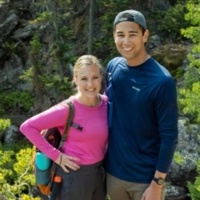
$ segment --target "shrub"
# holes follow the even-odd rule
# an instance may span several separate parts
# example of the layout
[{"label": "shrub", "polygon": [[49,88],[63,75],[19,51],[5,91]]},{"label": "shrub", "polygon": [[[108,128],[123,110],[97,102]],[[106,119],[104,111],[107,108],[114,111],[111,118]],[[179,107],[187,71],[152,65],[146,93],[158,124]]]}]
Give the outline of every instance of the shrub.
[{"label": "shrub", "polygon": [[10,126],[11,123],[10,119],[0,119],[0,132],[3,131]]},{"label": "shrub", "polygon": [[163,34],[171,38],[175,41],[175,40],[179,39],[179,40],[184,38],[181,33],[181,28],[185,28],[189,26],[190,23],[189,22],[185,20],[184,16],[186,12],[186,8],[185,4],[178,3],[173,7],[170,8],[166,13],[159,28],[162,33],[163,31]]},{"label": "shrub", "polygon": [[197,170],[198,174],[196,178],[195,177],[195,181],[194,183],[188,182],[188,188],[190,192],[189,196],[190,196],[192,200],[200,200],[200,158],[197,163]]},{"label": "shrub", "polygon": [[32,107],[33,103],[33,98],[30,92],[28,91],[13,91],[15,92],[3,93],[1,91],[0,96],[0,103],[1,101],[0,110],[0,115],[5,115],[3,114],[11,113],[18,109],[20,109],[21,112],[27,112]]},{"label": "shrub", "polygon": [[[33,200],[33,199],[37,200],[41,199],[38,197],[34,198],[31,193],[32,189],[32,188],[35,184],[35,180],[34,177],[31,163],[32,161],[32,154],[33,150],[32,145],[26,141],[21,141],[17,144],[11,145],[4,145],[0,144],[0,158],[1,156],[0,165],[0,195],[4,197],[5,199],[14,200],[18,199],[25,200]],[[23,146],[23,149],[20,148]]]},{"label": "shrub", "polygon": [[[182,29],[181,32],[185,37],[191,39],[191,40],[194,44],[192,48],[192,50],[188,56],[188,58],[190,61],[190,65],[187,67],[186,72],[184,76],[184,87],[179,90],[181,97],[179,100],[183,107],[183,112],[192,116],[193,116],[193,121],[196,122],[200,122],[200,66],[200,59],[199,55],[200,51],[200,37],[199,33],[200,27],[200,0],[190,0],[187,4],[188,13],[184,16],[187,21],[190,21],[191,25],[185,29]],[[198,160],[197,165],[197,170],[198,174],[196,178],[194,183],[188,183],[188,188],[190,193],[189,195],[192,199],[193,200],[200,200],[200,160]]]}]

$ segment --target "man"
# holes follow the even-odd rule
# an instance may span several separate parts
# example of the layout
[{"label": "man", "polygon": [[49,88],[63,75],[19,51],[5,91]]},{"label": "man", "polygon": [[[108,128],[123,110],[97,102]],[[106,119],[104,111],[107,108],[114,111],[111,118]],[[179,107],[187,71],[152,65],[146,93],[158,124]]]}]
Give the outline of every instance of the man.
[{"label": "man", "polygon": [[109,62],[107,68],[107,94],[109,98],[109,141],[106,159],[107,177],[107,190],[108,194],[112,200],[164,200],[165,181],[166,175],[169,169],[177,143],[178,131],[177,127],[178,115],[176,89],[175,82],[168,71],[151,57],[147,53],[145,48],[149,34],[143,14],[134,10],[127,10],[119,13],[115,18],[113,35],[116,47],[122,57],[116,57]]}]

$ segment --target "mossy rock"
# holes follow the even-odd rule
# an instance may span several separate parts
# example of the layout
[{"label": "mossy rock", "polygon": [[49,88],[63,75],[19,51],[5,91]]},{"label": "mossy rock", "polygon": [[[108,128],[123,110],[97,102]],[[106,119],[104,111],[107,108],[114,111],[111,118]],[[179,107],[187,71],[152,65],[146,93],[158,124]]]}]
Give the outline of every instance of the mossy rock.
[{"label": "mossy rock", "polygon": [[172,44],[168,45],[164,45],[161,47],[159,47],[154,50],[149,54],[155,59],[162,65],[169,70],[169,71],[175,79],[177,79],[183,76],[183,72],[182,65],[186,55],[186,47],[182,45],[177,45]]}]

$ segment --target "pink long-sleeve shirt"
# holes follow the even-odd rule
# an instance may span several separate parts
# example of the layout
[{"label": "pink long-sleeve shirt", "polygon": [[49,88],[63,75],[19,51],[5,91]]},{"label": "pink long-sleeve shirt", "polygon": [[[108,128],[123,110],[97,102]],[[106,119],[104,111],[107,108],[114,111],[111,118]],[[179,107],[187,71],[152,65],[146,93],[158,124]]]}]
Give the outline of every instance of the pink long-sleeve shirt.
[{"label": "pink long-sleeve shirt", "polygon": [[[78,130],[73,127],[70,127],[69,133],[68,137],[63,146],[63,153],[80,158],[80,162],[77,163],[81,165],[93,164],[101,161],[104,157],[106,149],[108,138],[107,111],[107,96],[101,95],[102,100],[101,104],[95,107],[86,106],[78,102],[74,97],[75,96],[70,97],[74,104],[75,112],[73,122],[83,127],[82,131]],[[59,157],[60,151],[49,144],[40,134],[41,130],[47,129],[53,127],[58,127],[61,134],[63,131],[67,116],[68,116],[68,109],[67,105],[63,103],[60,103],[47,110],[26,120],[20,127],[20,131],[40,150],[46,155],[54,161]]]}]

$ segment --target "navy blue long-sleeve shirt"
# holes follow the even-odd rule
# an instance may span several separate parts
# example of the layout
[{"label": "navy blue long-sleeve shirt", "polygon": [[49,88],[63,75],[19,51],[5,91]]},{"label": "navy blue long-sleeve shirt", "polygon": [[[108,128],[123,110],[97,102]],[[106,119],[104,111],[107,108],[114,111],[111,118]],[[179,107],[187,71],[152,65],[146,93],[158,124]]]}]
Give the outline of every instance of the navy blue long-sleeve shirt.
[{"label": "navy blue long-sleeve shirt", "polygon": [[[113,111],[109,110],[109,115],[112,119],[109,130],[109,140],[107,153],[106,166],[108,172],[120,179],[132,182],[141,183],[150,183],[156,170],[164,173],[168,172],[173,156],[177,142],[178,132],[177,124],[178,122],[178,114],[176,90],[175,83],[169,72],[152,58],[150,58],[141,65],[132,67],[127,66],[125,59],[118,57],[108,62],[107,72],[111,73],[112,81],[112,103]],[[110,81],[107,79],[107,87],[109,88]],[[110,89],[107,90],[108,96],[110,98]],[[114,71],[110,69],[116,67]]]}]

